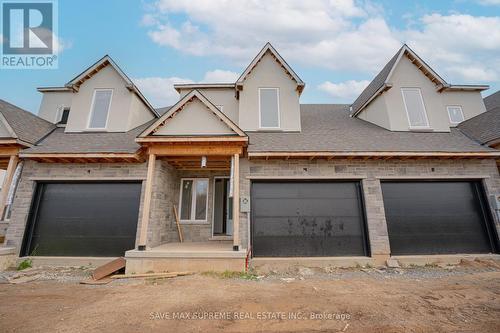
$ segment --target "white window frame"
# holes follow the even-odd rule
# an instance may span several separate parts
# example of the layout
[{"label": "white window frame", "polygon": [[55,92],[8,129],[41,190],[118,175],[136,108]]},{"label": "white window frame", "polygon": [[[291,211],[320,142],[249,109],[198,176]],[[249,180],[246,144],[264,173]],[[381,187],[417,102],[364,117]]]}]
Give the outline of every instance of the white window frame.
[{"label": "white window frame", "polygon": [[[209,178],[181,178],[180,181],[179,205],[178,203],[179,210],[178,215],[179,213],[179,219],[180,223],[187,224],[204,224],[208,223],[208,219],[209,211],[208,213],[209,201],[209,194],[210,188],[209,190],[210,185]],[[195,193],[196,189],[196,181],[207,181],[207,189],[206,210],[205,219],[201,220],[196,220],[196,197]],[[182,196],[183,182],[189,180],[193,181],[192,191],[191,196],[191,206],[190,219],[181,219],[182,201]]]},{"label": "white window frame", "polygon": [[[427,112],[423,98],[422,93],[420,88],[401,88],[401,92],[404,105],[407,116],[409,127],[411,129],[430,129],[430,124],[428,119]],[[424,112],[424,116],[427,125],[423,126],[414,126],[411,124],[409,112],[407,107],[407,103],[406,103],[404,91],[418,91],[421,102],[423,107]]]},{"label": "white window frame", "polygon": [[[280,92],[279,87],[259,87],[258,90],[258,95],[259,115],[259,128],[262,129],[280,129],[281,127],[281,121],[280,100]],[[278,117],[278,126],[276,127],[270,127],[262,126],[261,104],[261,90],[264,90],[262,89],[267,89],[267,90],[271,89],[276,90],[277,96]]]},{"label": "white window frame", "polygon": [[[108,88],[100,88],[98,89],[94,89],[89,115],[87,123],[87,130],[92,131],[99,130],[103,130],[107,129],[108,125],[110,110],[112,103],[114,93],[114,89]],[[106,118],[106,122],[104,127],[90,127],[92,117],[94,110],[94,105],[95,101],[96,93],[102,91],[111,91],[110,101],[108,107]]]},{"label": "white window frame", "polygon": [[[456,125],[464,121],[465,120],[462,107],[461,105],[448,105],[447,107],[446,105],[447,112],[449,117],[450,123]],[[460,111],[461,117],[462,115],[462,120],[458,122],[454,122],[451,118],[450,108],[458,108]]]},{"label": "white window frame", "polygon": [[217,108],[222,112],[224,112],[224,105],[216,105]]}]

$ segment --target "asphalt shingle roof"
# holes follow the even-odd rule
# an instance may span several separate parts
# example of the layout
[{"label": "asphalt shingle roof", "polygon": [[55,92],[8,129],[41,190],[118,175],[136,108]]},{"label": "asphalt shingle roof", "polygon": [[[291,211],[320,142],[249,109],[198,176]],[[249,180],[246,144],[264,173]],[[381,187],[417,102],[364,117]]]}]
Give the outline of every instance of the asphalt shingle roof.
[{"label": "asphalt shingle roof", "polygon": [[49,135],[36,146],[22,151],[27,154],[32,153],[135,153],[141,146],[135,142],[135,138],[151,123],[151,121],[127,132],[95,132],[73,133],[65,133],[63,128],[58,128]]},{"label": "asphalt shingle roof", "polygon": [[301,132],[248,132],[249,140],[248,152],[304,152],[308,151],[335,152],[388,152],[392,151],[399,152],[476,152],[495,151],[489,148],[482,146],[454,128],[449,132],[393,132],[360,119],[349,117],[349,105],[323,104],[301,104]]},{"label": "asphalt shingle roof", "polygon": [[21,140],[30,144],[34,144],[52,131],[55,127],[53,124],[43,119],[36,116],[31,113],[5,101],[0,99],[0,112],[3,116],[19,140]]},{"label": "asphalt shingle roof", "polygon": [[500,139],[500,91],[497,92],[485,98],[484,101],[487,111],[463,122],[459,125],[459,129],[470,137],[478,141],[479,143],[484,144],[495,140]]},{"label": "asphalt shingle roof", "polygon": [[389,61],[383,68],[368,85],[362,92],[358,97],[352,104],[352,113],[355,114],[384,84],[393,67],[396,62],[401,51],[401,48]]},{"label": "asphalt shingle roof", "polygon": [[483,100],[487,111],[491,110],[495,108],[499,108],[500,106],[500,90],[484,98]]}]

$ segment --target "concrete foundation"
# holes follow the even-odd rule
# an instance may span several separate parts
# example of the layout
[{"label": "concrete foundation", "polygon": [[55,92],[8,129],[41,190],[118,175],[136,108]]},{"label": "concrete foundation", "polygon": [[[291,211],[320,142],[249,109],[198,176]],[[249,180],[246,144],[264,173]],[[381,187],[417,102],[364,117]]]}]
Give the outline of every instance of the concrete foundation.
[{"label": "concrete foundation", "polygon": [[3,271],[17,266],[17,256],[15,252],[15,248],[5,247],[0,247],[0,271]]},{"label": "concrete foundation", "polygon": [[332,267],[339,268],[346,268],[371,266],[375,266],[376,262],[373,258],[367,257],[289,257],[284,258],[253,258],[250,263],[250,267],[259,273],[268,273],[272,271],[289,271],[296,267],[319,268],[324,268]]},{"label": "concrete foundation", "polygon": [[93,267],[97,267],[107,263],[117,258],[115,257],[59,257],[37,256],[30,256],[28,257],[21,257],[17,258],[17,262],[20,262],[26,259],[31,259],[33,267],[46,266],[58,266],[79,267],[84,266]]},{"label": "concrete foundation", "polygon": [[390,258],[396,259],[402,267],[407,266],[415,266],[436,265],[440,264],[449,265],[455,265],[459,264],[461,260],[473,260],[477,259],[490,260],[496,260],[500,261],[500,254],[453,254],[451,255],[420,255],[398,256],[394,256]]}]

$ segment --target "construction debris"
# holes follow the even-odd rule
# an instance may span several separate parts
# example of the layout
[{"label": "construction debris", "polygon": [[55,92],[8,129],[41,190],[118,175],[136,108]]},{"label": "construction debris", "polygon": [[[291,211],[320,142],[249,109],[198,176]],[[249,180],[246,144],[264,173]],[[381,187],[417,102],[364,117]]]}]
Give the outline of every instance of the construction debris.
[{"label": "construction debris", "polygon": [[93,273],[92,274],[92,278],[95,280],[99,280],[105,277],[109,276],[118,271],[125,268],[125,266],[126,262],[124,258],[120,257],[95,269]]},{"label": "construction debris", "polygon": [[117,274],[110,277],[112,279],[118,279],[137,278],[171,278],[179,276],[183,276],[195,274],[192,272],[166,272],[164,273],[155,273],[133,274]]}]

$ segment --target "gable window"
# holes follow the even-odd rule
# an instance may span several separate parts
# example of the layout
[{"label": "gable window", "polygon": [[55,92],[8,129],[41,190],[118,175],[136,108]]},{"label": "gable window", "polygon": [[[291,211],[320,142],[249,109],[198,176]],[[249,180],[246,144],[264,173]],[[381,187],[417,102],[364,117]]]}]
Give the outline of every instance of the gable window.
[{"label": "gable window", "polygon": [[111,89],[96,89],[94,92],[93,100],[88,128],[93,129],[104,129],[106,128],[109,111],[111,103],[113,90]]},{"label": "gable window", "polygon": [[447,109],[450,121],[453,124],[457,124],[463,121],[464,121],[463,111],[462,110],[461,106],[447,106]]},{"label": "gable window", "polygon": [[408,118],[410,128],[429,128],[429,124],[421,92],[419,88],[401,88],[404,103]]},{"label": "gable window", "polygon": [[68,120],[70,109],[69,107],[64,107],[66,108],[63,108],[58,124],[62,125],[66,125]]},{"label": "gable window", "polygon": [[187,178],[181,179],[180,200],[180,220],[183,222],[207,222],[208,198],[208,179],[204,178]]},{"label": "gable window", "polygon": [[280,126],[279,94],[279,88],[259,88],[259,103],[260,125],[261,128],[279,128]]}]

